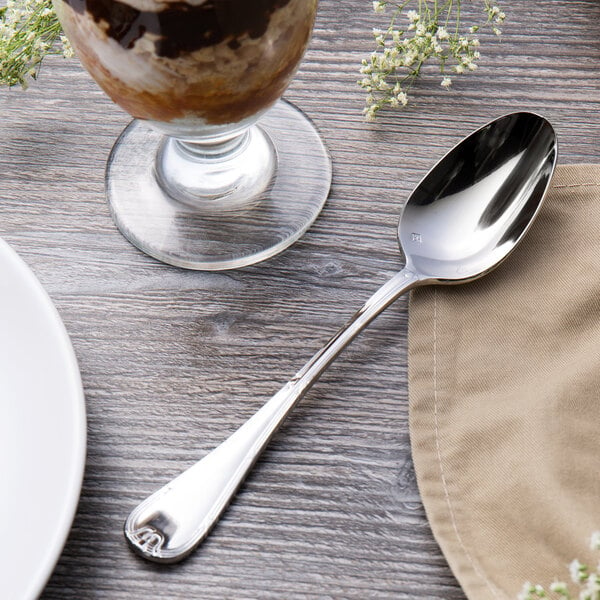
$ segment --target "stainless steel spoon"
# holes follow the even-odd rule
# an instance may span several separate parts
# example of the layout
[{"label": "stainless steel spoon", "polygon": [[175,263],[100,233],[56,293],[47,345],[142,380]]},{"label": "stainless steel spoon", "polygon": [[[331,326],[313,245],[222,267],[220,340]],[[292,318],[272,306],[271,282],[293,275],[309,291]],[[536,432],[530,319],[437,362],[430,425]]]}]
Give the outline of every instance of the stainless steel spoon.
[{"label": "stainless steel spoon", "polygon": [[201,460],[148,498],[132,511],[125,523],[125,535],[133,549],[147,559],[166,563],[179,561],[186,556],[202,541],[219,518],[270,439],[300,399],[347,344],[382,311],[407,290],[421,285],[462,283],[484,275],[505,259],[523,237],[537,214],[553,173],[557,158],[556,136],[552,126],[542,117],[529,113],[513,113],[497,119],[471,134],[439,161],[412,193],[403,211],[398,230],[400,243],[406,258],[405,268],[380,288],[335,336],[290,381],[235,433]]}]

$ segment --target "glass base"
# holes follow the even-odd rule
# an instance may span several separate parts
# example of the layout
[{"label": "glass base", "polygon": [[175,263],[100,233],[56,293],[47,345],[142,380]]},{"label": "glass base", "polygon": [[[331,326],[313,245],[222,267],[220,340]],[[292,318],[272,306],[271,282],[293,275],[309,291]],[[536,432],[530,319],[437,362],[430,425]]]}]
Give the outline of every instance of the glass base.
[{"label": "glass base", "polygon": [[329,155],[314,126],[301,111],[286,101],[280,100],[250,129],[249,136],[259,144],[272,146],[275,164],[269,166],[269,181],[264,186],[250,180],[246,190],[235,186],[228,193],[195,199],[178,193],[174,186],[160,185],[161,175],[156,173],[157,157],[171,140],[142,122],[134,121],[124,130],[112,150],[106,170],[107,197],[115,223],[126,238],[145,253],[166,263],[185,268],[203,270],[222,270],[243,267],[272,257],[291,245],[305,233],[320,213],[330,190],[332,170]]}]

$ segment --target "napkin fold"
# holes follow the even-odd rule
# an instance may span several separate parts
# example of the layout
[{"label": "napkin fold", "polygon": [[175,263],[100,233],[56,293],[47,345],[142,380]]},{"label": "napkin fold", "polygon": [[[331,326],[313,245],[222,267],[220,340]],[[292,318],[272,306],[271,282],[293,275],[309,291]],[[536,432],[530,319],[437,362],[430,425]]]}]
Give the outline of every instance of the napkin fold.
[{"label": "napkin fold", "polygon": [[600,554],[589,549],[590,534],[600,528],[600,165],[574,165],[558,167],[540,215],[522,243],[498,269],[476,282],[459,286],[433,286],[412,291],[409,308],[409,404],[411,445],[419,489],[434,535],[469,600],[515,600],[526,581],[547,586],[554,580],[570,581],[568,566],[575,557],[595,567]]}]

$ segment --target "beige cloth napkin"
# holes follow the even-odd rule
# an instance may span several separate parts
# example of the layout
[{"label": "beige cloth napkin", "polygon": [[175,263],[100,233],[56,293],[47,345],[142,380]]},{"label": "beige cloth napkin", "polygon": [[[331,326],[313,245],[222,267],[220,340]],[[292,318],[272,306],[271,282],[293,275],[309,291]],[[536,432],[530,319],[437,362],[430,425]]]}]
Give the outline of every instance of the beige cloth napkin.
[{"label": "beige cloth napkin", "polygon": [[547,586],[556,579],[569,581],[568,564],[575,558],[595,566],[599,557],[589,549],[590,533],[600,529],[600,165],[573,165],[558,168],[540,215],[520,247],[495,271],[477,282],[460,286],[436,286],[413,291],[409,311],[409,382],[411,443],[419,487],[431,527],[453,571],[470,600],[515,599],[526,580]]}]

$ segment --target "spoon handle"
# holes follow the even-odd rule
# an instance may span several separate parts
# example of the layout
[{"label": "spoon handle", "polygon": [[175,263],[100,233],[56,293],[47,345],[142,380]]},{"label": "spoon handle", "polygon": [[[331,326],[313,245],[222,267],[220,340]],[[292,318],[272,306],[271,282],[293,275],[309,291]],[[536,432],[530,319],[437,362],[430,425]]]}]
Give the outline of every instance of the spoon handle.
[{"label": "spoon handle", "polygon": [[328,366],[354,337],[387,307],[406,291],[422,283],[418,275],[405,268],[382,286],[331,340],[276,394],[232,435],[194,465],[146,499],[131,512],[125,523],[124,532],[129,543],[136,552],[149,560],[166,563],[176,562],[187,556],[205,538],[235,494],[238,488],[271,438],[298,402]]}]

